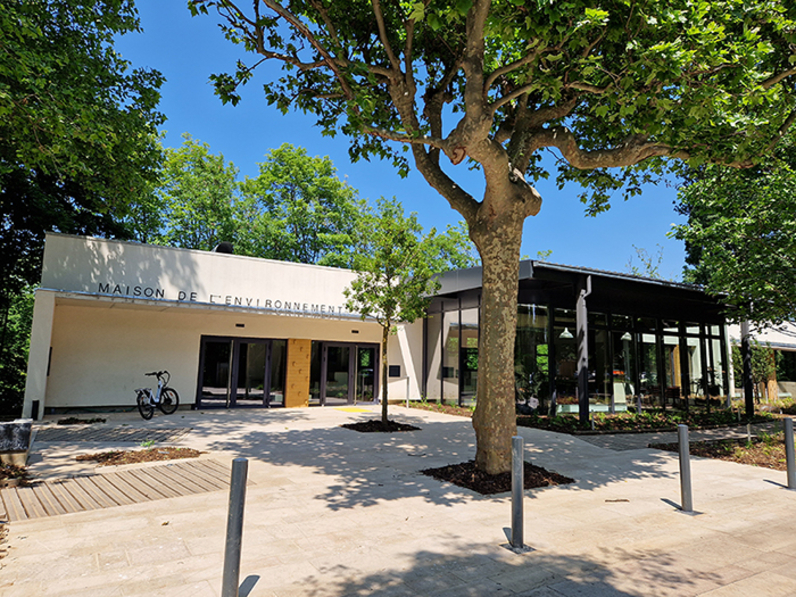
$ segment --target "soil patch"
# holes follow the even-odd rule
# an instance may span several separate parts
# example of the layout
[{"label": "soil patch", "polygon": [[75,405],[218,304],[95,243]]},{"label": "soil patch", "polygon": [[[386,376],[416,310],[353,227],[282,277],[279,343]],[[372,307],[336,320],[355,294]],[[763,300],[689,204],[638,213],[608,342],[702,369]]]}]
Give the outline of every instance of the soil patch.
[{"label": "soil patch", "polygon": [[[495,475],[491,475],[476,469],[474,461],[467,462],[430,469],[420,470],[421,473],[441,481],[446,481],[472,490],[484,495],[489,495],[511,491],[511,473],[502,473]],[[530,489],[573,483],[574,479],[550,471],[524,461],[524,489]]]},{"label": "soil patch", "polygon": [[24,485],[28,483],[29,477],[26,467],[21,467],[8,464],[0,464],[0,488],[9,486]]},{"label": "soil patch", "polygon": [[75,458],[79,461],[93,461],[97,462],[99,466],[121,465],[190,458],[194,458],[205,453],[191,448],[171,447],[153,447],[148,449],[123,451],[120,450],[80,455]]},{"label": "soil patch", "polygon": [[415,402],[409,401],[410,408],[412,408],[452,415],[472,418],[473,412],[473,408],[427,402]]},{"label": "soil patch", "polygon": [[[691,442],[689,448],[690,454],[696,456],[724,460],[744,464],[769,468],[783,471],[787,469],[784,441],[784,435],[781,433],[761,438],[753,438],[751,442],[744,439],[726,439],[720,440]],[[664,444],[648,444],[652,448],[676,452],[680,449],[677,443],[668,443]]]},{"label": "soil patch", "polygon": [[341,427],[352,430],[365,433],[378,432],[386,433],[412,431],[420,430],[420,428],[412,425],[400,423],[393,421],[388,421],[386,425],[380,420],[369,420],[360,422],[345,424],[341,425]]},{"label": "soil patch", "polygon": [[61,419],[57,420],[57,425],[87,425],[99,423],[105,423],[106,419],[102,418],[98,418],[82,419],[75,417],[69,417]]}]

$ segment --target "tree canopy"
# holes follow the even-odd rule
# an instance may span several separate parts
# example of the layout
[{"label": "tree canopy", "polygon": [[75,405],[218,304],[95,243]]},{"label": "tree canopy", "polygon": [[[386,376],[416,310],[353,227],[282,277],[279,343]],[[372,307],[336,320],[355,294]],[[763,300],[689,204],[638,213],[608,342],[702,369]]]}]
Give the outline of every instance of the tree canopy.
[{"label": "tree canopy", "polygon": [[395,200],[382,199],[378,200],[376,209],[362,216],[357,229],[354,267],[358,276],[345,291],[347,309],[360,314],[363,319],[374,318],[382,328],[382,424],[388,425],[387,347],[388,337],[396,323],[412,322],[423,316],[432,295],[440,286],[433,276],[437,272],[449,269],[449,262],[444,256],[447,250],[441,246],[433,229],[425,237],[415,214],[405,215],[402,206]]},{"label": "tree canopy", "polygon": [[796,149],[792,138],[788,135],[778,147],[775,156],[752,168],[741,170],[712,165],[692,169],[686,172],[686,182],[679,190],[679,210],[688,216],[688,223],[675,227],[674,236],[685,241],[687,267],[684,275],[689,281],[704,284],[707,290],[723,296],[723,300],[733,307],[727,316],[737,321],[746,320],[767,324],[796,319]]},{"label": "tree canopy", "polygon": [[156,128],[164,119],[157,109],[162,76],[154,70],[134,69],[113,48],[113,37],[140,30],[133,3],[125,0],[0,0],[0,208],[0,392],[14,405],[20,404],[24,383],[26,346],[33,286],[39,282],[44,235],[49,229],[66,233],[128,237],[129,231],[117,221],[133,201],[146,192],[155,179],[160,157]]},{"label": "tree canopy", "polygon": [[[767,152],[796,119],[793,84],[795,32],[793,6],[780,0],[679,0],[645,3],[609,0],[597,6],[584,0],[518,2],[514,0],[370,0],[260,0],[243,6],[231,0],[190,0],[193,13],[217,10],[226,39],[257,55],[250,61],[240,60],[232,72],[211,76],[223,101],[239,102],[238,86],[254,79],[257,66],[272,60],[282,64],[281,74],[265,83],[266,100],[283,110],[298,109],[313,113],[325,134],[345,133],[349,138],[352,158],[377,156],[392,160],[403,174],[409,169],[408,154],[423,177],[463,216],[483,262],[477,407],[473,419],[477,440],[476,466],[490,473],[509,471],[512,435],[516,430],[512,363],[517,313],[518,263],[524,219],[539,212],[542,198],[530,182],[548,175],[539,158],[548,149],[556,153],[559,186],[573,180],[585,186],[583,197],[593,214],[608,207],[611,192],[639,193],[642,181],[654,179],[668,168],[670,159],[746,165]],[[442,164],[443,153],[454,166],[465,162],[480,168],[487,183],[481,200],[455,182],[451,168]]]}]

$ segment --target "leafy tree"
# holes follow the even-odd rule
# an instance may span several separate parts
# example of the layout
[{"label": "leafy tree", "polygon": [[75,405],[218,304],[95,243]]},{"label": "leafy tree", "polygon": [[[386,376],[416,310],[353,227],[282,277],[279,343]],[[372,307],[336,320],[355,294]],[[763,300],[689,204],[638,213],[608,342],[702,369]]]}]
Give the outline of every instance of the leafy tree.
[{"label": "leafy tree", "polygon": [[[190,0],[193,13],[217,10],[227,39],[258,55],[253,62],[239,61],[235,72],[211,76],[222,101],[239,102],[238,86],[252,80],[259,64],[275,60],[283,65],[280,77],[265,84],[266,100],[285,112],[295,108],[314,114],[324,134],[345,133],[351,140],[351,158],[389,158],[404,175],[409,169],[408,153],[421,174],[464,218],[484,265],[477,405],[473,420],[477,441],[476,466],[492,474],[510,469],[511,437],[516,430],[512,360],[517,312],[518,264],[524,219],[539,212],[542,199],[530,182],[549,175],[540,157],[544,149],[556,150],[559,187],[572,180],[585,186],[582,197],[592,214],[608,208],[611,193],[639,194],[641,182],[655,180],[668,169],[668,159],[746,165],[763,153],[793,123],[793,10],[782,0],[677,0],[640,4],[623,0],[608,0],[599,5],[583,0],[520,2],[513,0],[402,1],[394,0],[260,0],[244,7],[231,0]],[[454,166],[466,162],[481,169],[487,185],[481,201],[467,192],[441,163],[443,153]]]},{"label": "leafy tree", "polygon": [[114,36],[138,30],[138,22],[132,2],[121,0],[92,1],[78,0],[1,0],[0,7],[0,214],[0,335],[5,339],[0,344],[0,393],[17,400],[21,397],[25,370],[24,358],[29,319],[18,315],[32,285],[38,284],[45,231],[52,230],[69,233],[128,237],[128,231],[116,221],[153,181],[160,157],[155,128],[164,120],[156,110],[162,78],[156,71],[134,70],[112,48]]},{"label": "leafy tree", "polygon": [[335,167],[329,157],[310,157],[305,150],[286,143],[266,153],[266,161],[259,165],[259,175],[255,178],[247,178],[241,185],[242,196],[253,211],[247,245],[244,251],[256,256],[288,261],[343,267],[351,264],[354,232],[363,203],[357,196],[357,191],[337,176]]},{"label": "leafy tree", "polygon": [[[752,381],[756,400],[759,404],[760,398],[761,386],[766,388],[768,381],[776,376],[777,368],[777,363],[775,351],[768,344],[764,345],[751,338],[750,343]],[[743,359],[741,349],[739,345],[733,345],[731,349],[732,355],[732,363],[734,375],[736,385],[743,380]]]},{"label": "leafy tree", "polygon": [[238,169],[230,162],[225,162],[223,154],[211,154],[209,145],[193,139],[187,132],[180,148],[167,148],[158,186],[154,190],[154,199],[140,203],[133,216],[143,227],[137,231],[139,239],[175,247],[210,250],[223,241],[233,242],[240,228],[236,216],[239,211],[238,183],[237,179]]},{"label": "leafy tree", "polygon": [[687,223],[674,228],[674,237],[685,241],[687,266],[684,277],[694,282],[704,284],[709,291],[725,295],[724,300],[734,307],[729,316],[737,321],[746,320],[762,323],[778,323],[796,318],[796,148],[791,136],[785,138],[772,158],[750,169],[734,170],[719,166],[704,166],[687,171],[686,183],[680,188],[678,209],[689,217]]},{"label": "leafy tree", "polygon": [[435,272],[447,269],[444,260],[439,260],[440,246],[435,237],[435,231],[424,237],[415,214],[405,216],[402,206],[395,200],[378,200],[376,210],[363,216],[359,223],[357,247],[354,267],[358,273],[357,277],[345,291],[347,309],[361,314],[363,320],[370,317],[376,320],[382,328],[381,358],[382,366],[382,425],[388,425],[388,374],[387,343],[396,323],[411,322],[424,315],[431,296],[440,286],[433,276]]}]

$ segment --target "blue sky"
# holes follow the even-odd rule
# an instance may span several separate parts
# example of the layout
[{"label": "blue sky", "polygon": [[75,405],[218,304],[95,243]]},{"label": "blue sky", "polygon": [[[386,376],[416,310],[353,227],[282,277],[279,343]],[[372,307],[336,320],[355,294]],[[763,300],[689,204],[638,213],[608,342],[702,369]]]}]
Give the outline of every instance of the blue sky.
[{"label": "blue sky", "polygon": [[[166,147],[180,146],[185,132],[210,145],[212,153],[220,153],[239,168],[242,176],[254,176],[267,151],[284,143],[305,147],[310,155],[330,156],[341,176],[364,197],[374,200],[380,196],[397,197],[408,211],[416,211],[424,227],[442,229],[462,218],[414,171],[403,180],[387,162],[360,162],[352,164],[348,156],[348,140],[341,135],[334,138],[323,137],[311,117],[298,113],[284,115],[266,104],[262,88],[276,68],[260,68],[243,92],[243,99],[237,106],[225,105],[215,96],[207,77],[213,73],[233,71],[236,59],[248,59],[242,49],[228,42],[219,31],[216,15],[191,17],[184,0],[136,0],[144,33],[127,35],[117,39],[116,50],[136,67],[149,67],[161,71],[167,79],[162,90],[161,110],[169,120],[163,125]],[[644,194],[625,202],[617,195],[609,212],[588,218],[578,198],[580,187],[574,183],[559,191],[552,181],[542,181],[537,187],[543,198],[542,211],[536,216],[527,220],[524,228],[522,254],[535,258],[538,252],[552,250],[549,261],[616,271],[628,271],[629,260],[640,266],[634,246],[654,253],[663,245],[663,259],[659,274],[668,278],[680,279],[684,256],[682,243],[665,237],[673,224],[684,220],[673,209],[677,191],[664,185],[644,187]],[[447,169],[461,186],[479,199],[484,185],[480,173],[469,171],[464,164]]]}]

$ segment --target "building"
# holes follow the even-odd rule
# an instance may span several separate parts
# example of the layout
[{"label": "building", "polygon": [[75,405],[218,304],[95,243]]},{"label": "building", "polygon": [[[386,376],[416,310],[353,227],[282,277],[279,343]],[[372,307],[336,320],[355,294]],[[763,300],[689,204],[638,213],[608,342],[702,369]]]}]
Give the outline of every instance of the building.
[{"label": "building", "polygon": [[[93,238],[47,234],[41,287],[36,295],[24,411],[25,417],[70,409],[97,409],[134,406],[134,389],[149,384],[144,372],[167,369],[184,405],[199,407],[291,407],[350,404],[374,399],[380,388],[380,326],[346,310],[343,291],[355,276],[352,271],[201,251],[159,247]],[[516,399],[525,407],[557,412],[622,411],[632,406],[681,406],[726,398],[729,392],[728,343],[721,304],[693,286],[588,269],[523,260],[520,265],[518,326],[515,356]],[[466,405],[476,399],[481,268],[445,273],[425,320],[401,326],[388,345],[390,398],[442,400]]]},{"label": "building", "polygon": [[[273,261],[220,253],[149,246],[133,243],[50,233],[46,239],[41,287],[36,293],[24,408],[24,416],[62,410],[134,406],[136,388],[153,384],[143,373],[164,369],[172,373],[171,385],[179,392],[182,404],[203,407],[281,406],[296,407],[318,404],[345,404],[372,399],[380,384],[379,349],[382,327],[345,310],[343,290],[356,275],[348,270]],[[390,342],[391,396],[404,398],[408,389],[417,398],[422,348],[422,324],[402,327]]]}]

